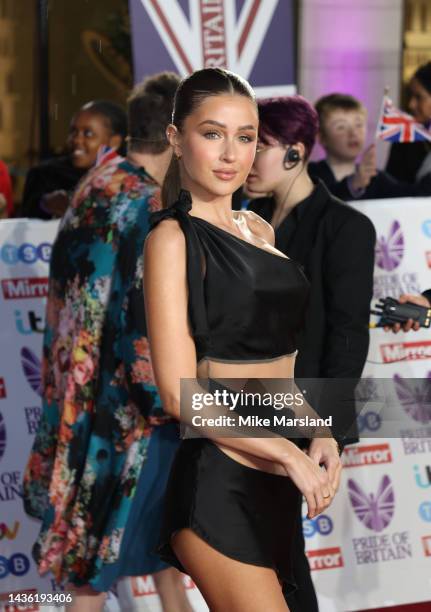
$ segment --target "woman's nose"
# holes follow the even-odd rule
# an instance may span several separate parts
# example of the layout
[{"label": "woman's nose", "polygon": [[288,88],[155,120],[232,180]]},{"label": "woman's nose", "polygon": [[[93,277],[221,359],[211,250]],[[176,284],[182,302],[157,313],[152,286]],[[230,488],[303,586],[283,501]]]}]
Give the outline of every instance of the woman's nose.
[{"label": "woman's nose", "polygon": [[74,145],[81,145],[84,139],[83,134],[81,131],[78,131],[73,134],[71,139]]},{"label": "woman's nose", "polygon": [[226,161],[234,161],[236,156],[234,143],[228,140],[226,140],[222,156]]}]

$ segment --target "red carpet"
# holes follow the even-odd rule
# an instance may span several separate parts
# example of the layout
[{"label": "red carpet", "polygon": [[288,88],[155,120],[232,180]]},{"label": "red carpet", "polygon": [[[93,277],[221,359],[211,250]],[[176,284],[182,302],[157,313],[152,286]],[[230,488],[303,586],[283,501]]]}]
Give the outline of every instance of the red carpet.
[{"label": "red carpet", "polygon": [[408,604],[397,606],[373,609],[369,611],[370,610],[357,611],[360,612],[431,612],[431,601],[428,602],[425,602],[412,604]]}]

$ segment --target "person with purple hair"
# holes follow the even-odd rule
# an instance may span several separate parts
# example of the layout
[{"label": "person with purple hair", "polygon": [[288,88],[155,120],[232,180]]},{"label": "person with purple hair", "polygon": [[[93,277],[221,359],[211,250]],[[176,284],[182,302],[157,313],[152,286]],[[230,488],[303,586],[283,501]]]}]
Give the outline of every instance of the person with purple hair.
[{"label": "person with purple hair", "polygon": [[[334,197],[320,180],[314,184],[308,173],[308,160],[318,132],[318,116],[312,106],[301,96],[266,99],[259,102],[259,139],[255,161],[246,183],[247,193],[256,197],[249,203],[249,209],[259,214],[272,225],[275,231],[275,247],[303,266],[311,286],[310,298],[304,316],[304,325],[298,340],[298,354],[295,366],[295,379],[346,379],[337,383],[336,393],[328,400],[312,404],[317,412],[334,411],[338,392],[354,391],[355,381],[360,378],[367,355],[369,340],[368,326],[370,301],[372,296],[375,234],[374,226],[367,217]],[[291,612],[316,612],[318,607],[305,550],[301,516],[298,512],[294,558],[294,576],[299,589],[286,599]],[[324,466],[330,475],[338,459],[337,452],[327,439],[315,438],[308,446],[308,454],[313,461]],[[350,401],[333,419],[339,423],[337,437],[341,447],[356,441],[354,404]]]}]

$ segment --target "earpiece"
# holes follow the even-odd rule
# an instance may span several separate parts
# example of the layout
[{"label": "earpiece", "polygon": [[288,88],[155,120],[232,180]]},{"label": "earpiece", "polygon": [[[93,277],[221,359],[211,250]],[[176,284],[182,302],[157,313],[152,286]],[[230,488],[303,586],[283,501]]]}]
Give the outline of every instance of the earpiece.
[{"label": "earpiece", "polygon": [[284,157],[283,161],[283,165],[286,170],[290,170],[297,166],[300,161],[301,161],[301,157],[299,151],[291,146],[289,146]]}]

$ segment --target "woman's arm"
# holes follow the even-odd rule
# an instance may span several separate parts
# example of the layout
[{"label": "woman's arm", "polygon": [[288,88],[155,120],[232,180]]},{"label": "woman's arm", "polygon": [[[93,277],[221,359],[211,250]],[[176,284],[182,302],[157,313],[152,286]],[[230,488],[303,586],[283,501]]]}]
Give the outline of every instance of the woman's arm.
[{"label": "woman's arm", "polygon": [[[152,230],[146,240],[144,256],[144,288],[147,322],[154,374],[164,410],[173,417],[184,422],[185,418],[180,413],[180,382],[182,378],[196,379],[196,352],[188,321],[188,300],[186,262],[186,245],[183,233],[175,220],[166,220]],[[334,493],[326,473],[290,441],[278,436],[264,437],[217,437],[208,429],[205,435],[226,446],[280,464],[306,498],[309,510],[310,518],[323,511],[330,504]],[[327,492],[331,495],[324,499]],[[197,389],[201,389],[196,382]]]}]

